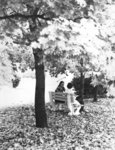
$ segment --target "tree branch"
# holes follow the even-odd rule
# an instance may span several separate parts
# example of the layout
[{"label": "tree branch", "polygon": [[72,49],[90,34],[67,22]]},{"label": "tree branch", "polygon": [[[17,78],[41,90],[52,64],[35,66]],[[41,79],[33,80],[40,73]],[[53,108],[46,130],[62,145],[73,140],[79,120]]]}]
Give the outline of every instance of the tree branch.
[{"label": "tree branch", "polygon": [[49,21],[53,18],[47,17],[46,18],[44,14],[40,15],[37,14],[35,15],[36,14],[28,15],[18,13],[16,14],[7,15],[3,16],[0,16],[0,20],[8,19],[13,18],[17,19],[20,18],[26,19],[33,18],[33,17],[36,18],[42,19],[48,21]]}]

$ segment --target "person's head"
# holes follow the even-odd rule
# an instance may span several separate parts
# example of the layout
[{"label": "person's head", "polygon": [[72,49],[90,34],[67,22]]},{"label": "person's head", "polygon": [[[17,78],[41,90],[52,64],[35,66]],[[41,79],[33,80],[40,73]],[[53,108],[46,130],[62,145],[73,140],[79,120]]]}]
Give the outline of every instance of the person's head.
[{"label": "person's head", "polygon": [[68,89],[70,89],[74,86],[73,85],[72,83],[68,83],[67,86]]},{"label": "person's head", "polygon": [[64,81],[60,81],[59,86],[64,87]]}]

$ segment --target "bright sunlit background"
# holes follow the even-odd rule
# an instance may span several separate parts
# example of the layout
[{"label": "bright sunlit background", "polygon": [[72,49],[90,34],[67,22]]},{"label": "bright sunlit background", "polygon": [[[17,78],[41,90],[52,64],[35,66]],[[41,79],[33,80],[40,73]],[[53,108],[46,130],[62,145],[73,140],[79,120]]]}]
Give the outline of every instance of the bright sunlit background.
[{"label": "bright sunlit background", "polygon": [[[21,75],[21,80],[18,86],[18,87],[15,88],[7,86],[2,86],[0,89],[0,108],[8,107],[13,106],[27,104],[34,104],[35,88],[35,79],[33,78],[34,74],[35,73],[29,70],[25,73]],[[72,73],[71,75],[70,73],[69,76],[63,75],[59,75],[59,77],[58,78],[52,77],[48,74],[50,73],[46,73],[45,75],[46,79],[45,82],[46,87],[45,92],[45,101],[48,102],[49,100],[49,91],[54,91],[58,85],[61,80],[63,80],[65,83],[65,89],[67,84],[67,83],[71,81],[73,77]]]}]

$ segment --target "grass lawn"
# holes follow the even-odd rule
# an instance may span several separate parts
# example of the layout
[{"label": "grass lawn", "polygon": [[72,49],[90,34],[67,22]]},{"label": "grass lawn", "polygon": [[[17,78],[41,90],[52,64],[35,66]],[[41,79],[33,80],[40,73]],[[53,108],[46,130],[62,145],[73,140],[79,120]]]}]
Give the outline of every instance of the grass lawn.
[{"label": "grass lawn", "polygon": [[0,110],[0,150],[115,150],[115,99],[101,99],[96,103],[92,103],[89,99],[85,104],[85,110],[88,112],[82,114],[78,116],[68,116],[66,112],[58,112],[60,111],[54,112],[52,111],[46,106],[48,122],[49,128],[40,129],[35,127],[34,108],[32,105],[25,105],[17,107],[13,107]]}]

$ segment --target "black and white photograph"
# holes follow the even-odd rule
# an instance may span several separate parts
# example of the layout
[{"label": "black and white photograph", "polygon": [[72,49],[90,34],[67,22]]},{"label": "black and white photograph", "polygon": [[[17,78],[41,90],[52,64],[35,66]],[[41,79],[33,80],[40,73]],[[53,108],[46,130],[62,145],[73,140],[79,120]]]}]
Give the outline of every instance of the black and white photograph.
[{"label": "black and white photograph", "polygon": [[0,0],[0,150],[115,150],[115,0]]}]

